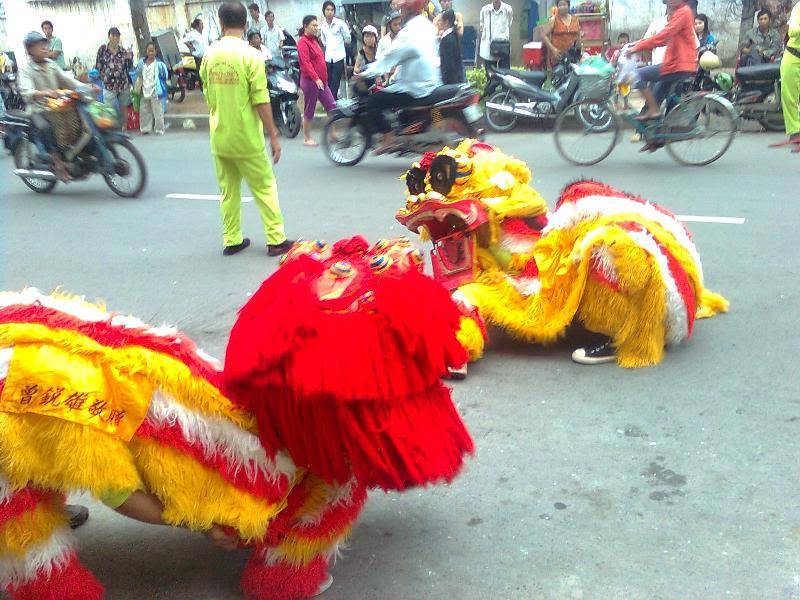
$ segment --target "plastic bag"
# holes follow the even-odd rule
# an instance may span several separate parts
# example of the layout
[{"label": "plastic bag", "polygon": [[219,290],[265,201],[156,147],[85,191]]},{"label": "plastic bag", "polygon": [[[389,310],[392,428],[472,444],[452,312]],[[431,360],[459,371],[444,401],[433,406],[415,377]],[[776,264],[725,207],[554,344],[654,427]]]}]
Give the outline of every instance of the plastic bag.
[{"label": "plastic bag", "polygon": [[608,76],[614,72],[614,67],[600,55],[592,55],[585,59],[580,63],[574,66],[575,73],[579,75],[589,75]]},{"label": "plastic bag", "polygon": [[638,68],[636,59],[634,55],[625,55],[631,44],[626,44],[620,51],[618,59],[618,69],[616,79],[616,83],[624,83],[632,86],[637,83],[639,79],[637,70]]}]

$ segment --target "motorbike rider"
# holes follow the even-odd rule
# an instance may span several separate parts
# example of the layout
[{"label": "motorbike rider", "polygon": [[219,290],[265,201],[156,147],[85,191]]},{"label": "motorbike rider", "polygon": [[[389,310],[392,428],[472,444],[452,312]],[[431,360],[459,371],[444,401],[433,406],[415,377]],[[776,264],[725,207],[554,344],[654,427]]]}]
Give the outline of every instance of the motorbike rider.
[{"label": "motorbike rider", "polygon": [[69,180],[55,137],[52,127],[44,115],[47,109],[39,102],[45,98],[58,98],[58,89],[76,89],[83,84],[66,73],[50,58],[49,42],[43,34],[35,30],[25,35],[23,42],[29,58],[26,65],[20,68],[19,75],[20,90],[24,99],[38,138],[53,159],[56,175],[63,181]]},{"label": "motorbike rider", "polygon": [[385,110],[401,108],[419,99],[431,95],[442,83],[438,62],[437,36],[435,28],[421,10],[427,5],[427,0],[396,0],[394,5],[401,11],[404,24],[387,53],[356,75],[356,79],[370,80],[382,74],[390,72],[394,66],[402,66],[395,74],[395,80],[384,88],[370,95],[367,100],[366,107],[370,123],[383,134],[383,140],[375,151],[376,155],[385,152],[394,144],[394,136],[383,114]]}]

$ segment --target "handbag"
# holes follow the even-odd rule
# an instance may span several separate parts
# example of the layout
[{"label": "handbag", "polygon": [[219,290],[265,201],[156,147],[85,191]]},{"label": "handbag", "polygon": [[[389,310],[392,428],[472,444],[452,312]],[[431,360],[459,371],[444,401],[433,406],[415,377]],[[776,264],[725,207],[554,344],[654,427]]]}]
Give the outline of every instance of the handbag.
[{"label": "handbag", "polygon": [[490,11],[490,29],[489,36],[491,40],[489,50],[491,57],[497,59],[501,59],[510,56],[510,40],[492,40],[492,24],[493,20],[492,15]]},{"label": "handbag", "polygon": [[143,94],[142,93],[143,87],[143,74],[140,72],[136,77],[133,87],[133,92],[139,95]]}]

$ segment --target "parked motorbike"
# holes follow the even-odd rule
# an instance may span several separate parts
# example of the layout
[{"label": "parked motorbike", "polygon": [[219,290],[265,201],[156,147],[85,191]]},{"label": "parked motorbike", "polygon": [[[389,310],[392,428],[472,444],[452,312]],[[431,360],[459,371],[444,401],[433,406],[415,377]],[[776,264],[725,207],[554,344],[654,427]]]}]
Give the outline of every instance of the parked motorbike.
[{"label": "parked motorbike", "polygon": [[182,60],[180,65],[187,89],[192,90],[200,86],[200,79],[195,58],[190,52],[181,52]]},{"label": "parked motorbike", "polygon": [[296,46],[283,44],[282,51],[283,59],[287,66],[287,72],[299,89],[300,79],[300,72],[299,55]]},{"label": "parked motorbike", "polygon": [[768,131],[783,132],[785,127],[782,110],[781,97],[780,62],[774,62],[742,67],[735,69],[735,78],[724,72],[712,73],[713,70],[721,67],[721,63],[714,53],[701,55],[700,66],[691,86],[691,91],[719,91],[733,104],[741,118],[758,122]]},{"label": "parked motorbike", "polygon": [[275,58],[266,62],[267,77],[270,100],[274,121],[283,135],[288,138],[293,138],[297,136],[301,128],[301,112],[297,103],[299,97],[298,86],[291,77],[291,68],[283,59]]},{"label": "parked motorbike", "polygon": [[[92,88],[86,85],[75,91],[61,90],[56,98],[45,100],[51,110],[58,113],[49,119],[62,155],[65,168],[72,181],[87,179],[92,173],[101,175],[113,192],[122,197],[137,197],[145,188],[147,176],[144,160],[127,135],[120,131],[119,117],[114,109],[96,101]],[[29,115],[18,111],[9,111],[0,121],[7,132],[6,147],[13,153],[15,165],[14,173],[35,193],[50,193],[59,181],[52,158],[41,141]]]},{"label": "parked motorbike", "polygon": [[[452,146],[465,138],[482,138],[483,134],[481,127],[483,115],[479,102],[480,95],[467,84],[442,85],[430,95],[402,108],[387,112],[386,116],[395,135],[395,144],[384,153],[399,156],[410,154],[418,155],[426,151],[438,149],[446,145]],[[376,137],[366,111],[366,103],[370,93],[370,83],[358,78],[352,85],[352,100],[341,101],[331,112],[323,132],[323,149],[330,160],[336,165],[351,166],[358,164],[373,145]]]},{"label": "parked motorbike", "polygon": [[6,110],[20,110],[24,109],[25,104],[18,87],[17,82],[17,73],[9,72],[0,73],[0,92]]},{"label": "parked motorbike", "polygon": [[[534,71],[503,69],[493,69],[486,90],[486,121],[491,129],[498,132],[509,132],[516,126],[519,117],[539,119],[555,119],[566,107],[581,99],[578,91],[579,81],[571,66],[580,61],[581,53],[579,46],[572,46],[553,69],[551,80],[553,91],[542,89],[548,74],[544,71]],[[597,129],[610,125],[613,115],[601,105],[587,105],[583,111],[590,114],[580,114],[587,124]]]},{"label": "parked motorbike", "polygon": [[168,94],[171,102],[180,103],[185,99],[187,87],[188,87],[186,80],[182,63],[178,63],[173,67],[168,67]]}]

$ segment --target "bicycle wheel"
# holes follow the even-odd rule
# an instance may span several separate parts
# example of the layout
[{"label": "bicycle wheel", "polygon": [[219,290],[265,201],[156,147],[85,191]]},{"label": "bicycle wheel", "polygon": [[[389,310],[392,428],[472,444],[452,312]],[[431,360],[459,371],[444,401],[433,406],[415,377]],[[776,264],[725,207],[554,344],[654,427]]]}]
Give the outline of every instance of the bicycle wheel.
[{"label": "bicycle wheel", "polygon": [[[557,117],[554,127],[554,138],[557,150],[562,157],[573,164],[586,166],[595,164],[601,161],[609,155],[618,141],[620,130],[619,120],[609,103],[599,104],[595,101],[583,101],[572,104],[563,110]],[[586,119],[587,114],[601,115],[600,119]]]},{"label": "bicycle wheel", "polygon": [[717,160],[727,151],[733,140],[736,130],[735,115],[731,106],[718,98],[705,96],[695,96],[682,101],[666,115],[658,136],[663,139],[668,153],[678,163],[687,166],[704,166]]}]

